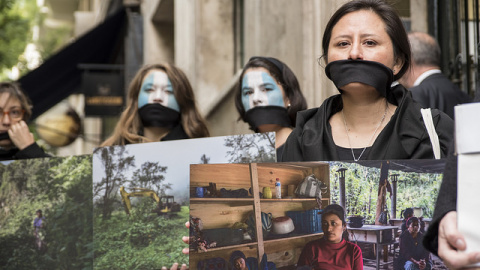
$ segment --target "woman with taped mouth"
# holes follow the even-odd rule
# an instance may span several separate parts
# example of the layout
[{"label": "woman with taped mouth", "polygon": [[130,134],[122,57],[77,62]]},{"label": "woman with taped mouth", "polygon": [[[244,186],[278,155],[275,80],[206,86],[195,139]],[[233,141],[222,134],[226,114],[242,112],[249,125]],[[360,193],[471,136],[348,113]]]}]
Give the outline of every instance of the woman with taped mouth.
[{"label": "woman with taped mouth", "polygon": [[[322,44],[326,75],[335,85],[340,93],[325,100],[320,107],[298,113],[296,126],[285,145],[282,161],[353,160],[418,159],[434,158],[432,143],[436,145],[433,133],[431,140],[426,127],[426,123],[421,112],[421,106],[413,101],[409,92],[401,84],[392,84],[406,72],[411,62],[411,54],[407,34],[398,15],[392,6],[381,0],[355,0],[346,3],[337,10],[329,21],[324,32]],[[425,119],[432,119],[432,126],[438,135],[439,145],[439,156],[445,157],[453,134],[453,121],[445,114],[432,108],[430,117],[426,115]]]},{"label": "woman with taped mouth", "polygon": [[348,232],[346,231],[345,212],[342,206],[335,204],[330,204],[322,211],[322,229],[324,234],[323,238],[309,242],[303,249],[299,258],[297,265],[297,269],[320,269],[337,270],[344,269],[363,270],[363,259],[360,247],[348,240]]},{"label": "woman with taped mouth", "polygon": [[121,115],[113,133],[101,146],[121,145],[137,143],[163,141],[193,138],[208,137],[209,133],[205,121],[197,109],[194,94],[191,86],[185,74],[175,66],[167,64],[154,64],[145,66],[139,70],[133,79],[129,87],[128,94],[127,106],[125,110]]},{"label": "woman with taped mouth", "polygon": [[296,116],[297,112],[307,108],[307,103],[302,93],[297,79],[293,72],[287,65],[275,58],[267,57],[260,57],[256,56],[251,58],[245,66],[236,87],[235,100],[235,104],[242,120],[247,123],[253,131],[261,133],[268,132],[276,132],[276,138],[277,160],[281,160],[281,156],[284,143],[292,131],[295,124]]},{"label": "woman with taped mouth", "polygon": [[30,117],[32,113],[32,107],[28,98],[16,83],[8,82],[0,82],[0,160],[8,160],[23,159],[43,157],[49,157],[39,145],[35,142],[33,134],[30,131],[26,122]]}]

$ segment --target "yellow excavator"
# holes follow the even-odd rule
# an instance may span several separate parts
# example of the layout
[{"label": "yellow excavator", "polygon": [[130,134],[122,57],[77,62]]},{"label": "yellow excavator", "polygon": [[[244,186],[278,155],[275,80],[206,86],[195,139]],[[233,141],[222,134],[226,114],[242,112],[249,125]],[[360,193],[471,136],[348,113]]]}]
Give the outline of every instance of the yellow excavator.
[{"label": "yellow excavator", "polygon": [[128,215],[130,215],[131,207],[130,197],[150,197],[157,202],[157,208],[152,211],[160,215],[167,214],[175,212],[179,212],[181,209],[180,205],[174,201],[174,196],[164,196],[160,197],[152,190],[144,188],[133,188],[134,191],[128,193],[122,185],[120,188],[120,193],[125,210]]}]

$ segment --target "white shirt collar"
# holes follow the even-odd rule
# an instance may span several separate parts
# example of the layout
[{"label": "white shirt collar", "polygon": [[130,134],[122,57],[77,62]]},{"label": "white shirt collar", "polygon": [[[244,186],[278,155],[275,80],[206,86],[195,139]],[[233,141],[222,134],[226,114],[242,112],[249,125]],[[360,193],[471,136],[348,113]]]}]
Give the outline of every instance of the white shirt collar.
[{"label": "white shirt collar", "polygon": [[413,86],[417,86],[418,85],[425,79],[431,75],[439,73],[441,73],[441,70],[439,69],[431,69],[433,70],[429,70],[421,74],[415,81],[413,85]]}]

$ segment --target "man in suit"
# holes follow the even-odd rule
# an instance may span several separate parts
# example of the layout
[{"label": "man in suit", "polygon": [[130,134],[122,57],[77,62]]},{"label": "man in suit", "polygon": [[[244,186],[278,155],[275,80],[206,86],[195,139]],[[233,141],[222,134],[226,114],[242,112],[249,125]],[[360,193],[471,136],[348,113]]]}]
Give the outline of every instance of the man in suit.
[{"label": "man in suit", "polygon": [[454,106],[463,103],[470,102],[471,98],[467,94],[463,92],[444,75],[440,71],[440,47],[434,38],[426,33],[418,32],[412,32],[408,34],[412,52],[412,62],[410,70],[398,81],[411,91],[414,100],[421,104],[424,108],[435,108],[444,112],[453,119],[454,115]]}]

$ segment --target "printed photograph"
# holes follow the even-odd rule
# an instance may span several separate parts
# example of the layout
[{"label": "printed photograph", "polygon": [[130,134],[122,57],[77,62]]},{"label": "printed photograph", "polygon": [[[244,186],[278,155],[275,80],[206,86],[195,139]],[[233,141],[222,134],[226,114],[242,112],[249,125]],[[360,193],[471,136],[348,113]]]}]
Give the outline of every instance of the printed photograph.
[{"label": "printed photograph", "polygon": [[93,189],[95,254],[94,265],[96,269],[159,269],[164,266],[168,267],[175,263],[188,264],[188,256],[182,253],[182,249],[188,246],[180,240],[189,233],[184,223],[189,220],[189,202],[190,164],[224,163],[237,162],[275,162],[275,133],[253,134],[183,140],[97,148],[93,155]]},{"label": "printed photograph", "polygon": [[445,162],[441,160],[416,160],[386,161],[333,162],[254,163],[248,164],[202,164],[190,166],[190,190],[192,195],[190,199],[190,268],[203,269],[331,269],[332,265],[346,269],[411,269],[412,259],[422,264],[423,269],[447,269],[440,259],[424,249],[421,242],[431,220],[442,177]]},{"label": "printed photograph", "polygon": [[93,269],[92,188],[92,170],[91,155],[58,158],[44,158],[10,161],[0,162],[0,236],[0,269]]}]

